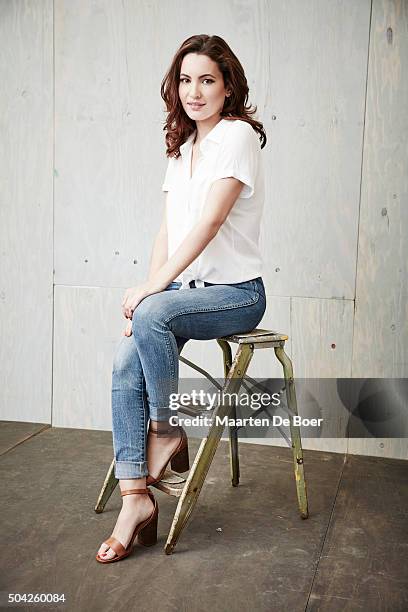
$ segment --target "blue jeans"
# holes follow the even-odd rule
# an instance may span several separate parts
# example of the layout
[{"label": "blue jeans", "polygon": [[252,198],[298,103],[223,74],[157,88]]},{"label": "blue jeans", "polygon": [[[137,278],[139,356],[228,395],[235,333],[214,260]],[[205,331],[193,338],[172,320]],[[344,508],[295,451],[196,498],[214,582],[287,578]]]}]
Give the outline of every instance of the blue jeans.
[{"label": "blue jeans", "polygon": [[181,283],[173,282],[163,291],[144,298],[132,313],[132,336],[123,336],[114,357],[112,372],[112,422],[115,465],[115,477],[119,479],[140,478],[148,475],[146,449],[148,419],[156,421],[168,421],[172,413],[169,407],[169,393],[178,393],[179,354],[188,339],[205,340],[214,339],[236,333],[245,333],[257,327],[264,314],[266,306],[265,290],[262,277],[234,284],[212,284],[206,282],[204,287],[196,287],[192,280],[189,287],[181,290]]}]

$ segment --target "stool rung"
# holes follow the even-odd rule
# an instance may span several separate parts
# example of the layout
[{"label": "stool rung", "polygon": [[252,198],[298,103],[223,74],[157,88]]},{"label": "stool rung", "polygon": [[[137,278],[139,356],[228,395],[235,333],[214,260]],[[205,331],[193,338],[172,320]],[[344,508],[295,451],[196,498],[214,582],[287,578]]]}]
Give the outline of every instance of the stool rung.
[{"label": "stool rung", "polygon": [[178,412],[186,414],[190,416],[200,416],[207,415],[211,416],[213,414],[214,408],[210,409],[204,404],[194,404],[190,404],[182,405],[178,408]]},{"label": "stool rung", "polygon": [[180,497],[182,493],[188,475],[181,475],[171,471],[167,469],[162,479],[162,480],[150,486],[154,487],[169,495],[176,497]]}]

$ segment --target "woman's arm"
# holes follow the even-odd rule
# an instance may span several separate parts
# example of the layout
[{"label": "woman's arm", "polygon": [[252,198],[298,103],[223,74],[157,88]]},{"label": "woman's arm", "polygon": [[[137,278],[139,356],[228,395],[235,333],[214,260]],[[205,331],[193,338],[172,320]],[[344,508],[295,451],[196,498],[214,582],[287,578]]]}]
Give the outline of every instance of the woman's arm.
[{"label": "woman's arm", "polygon": [[194,227],[187,235],[173,255],[157,270],[149,278],[148,284],[153,293],[163,290],[198,257],[211,240],[215,237],[228,215],[240,193],[243,187],[244,183],[234,178],[230,177],[217,180],[213,184],[207,198],[200,221]]},{"label": "woman's arm", "polygon": [[[244,183],[233,177],[217,179],[212,185],[206,200],[200,220],[187,235],[183,241],[172,255],[159,269],[154,271],[146,282],[137,287],[128,289],[125,294],[122,304],[123,313],[126,318],[131,319],[134,311],[139,303],[147,296],[163,291],[166,287],[198,257],[207,245],[216,235],[219,229],[224,222],[243,188]],[[131,334],[131,327],[129,324],[124,334]]]},{"label": "woman's arm", "polygon": [[167,216],[166,212],[167,208],[167,200],[168,194],[167,194],[165,207],[161,225],[158,233],[155,239],[150,260],[150,266],[148,278],[149,282],[153,278],[155,274],[164,264],[168,258],[168,245],[167,222]]}]

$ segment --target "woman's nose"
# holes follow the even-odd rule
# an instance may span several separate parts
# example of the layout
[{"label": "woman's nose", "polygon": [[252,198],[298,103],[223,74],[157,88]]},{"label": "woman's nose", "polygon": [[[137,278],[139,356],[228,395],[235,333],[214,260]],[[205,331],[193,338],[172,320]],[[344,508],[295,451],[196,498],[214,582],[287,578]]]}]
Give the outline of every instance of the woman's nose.
[{"label": "woman's nose", "polygon": [[196,98],[196,97],[200,98],[201,97],[200,88],[199,84],[195,84],[195,86],[192,82],[190,89],[190,95],[192,98]]}]

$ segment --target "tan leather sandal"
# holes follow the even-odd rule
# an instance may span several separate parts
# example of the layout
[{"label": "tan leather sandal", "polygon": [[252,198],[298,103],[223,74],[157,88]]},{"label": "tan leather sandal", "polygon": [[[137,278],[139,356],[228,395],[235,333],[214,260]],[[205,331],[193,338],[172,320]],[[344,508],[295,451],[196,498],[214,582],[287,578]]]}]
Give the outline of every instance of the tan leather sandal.
[{"label": "tan leather sandal", "polygon": [[148,494],[151,499],[154,503],[154,508],[150,517],[137,524],[130,540],[126,548],[113,536],[107,539],[104,543],[114,550],[116,556],[109,559],[103,559],[97,553],[96,560],[101,563],[108,563],[120,560],[130,555],[132,551],[134,539],[138,535],[138,543],[147,546],[154,545],[157,541],[158,506],[157,501],[154,497],[153,493],[147,488],[142,489],[129,489],[121,492],[121,496],[135,494]]},{"label": "tan leather sandal", "polygon": [[178,473],[182,473],[189,470],[189,464],[188,441],[187,435],[185,431],[181,426],[177,426],[165,429],[166,428],[154,429],[150,425],[149,432],[156,435],[174,434],[177,429],[181,432],[181,437],[178,445],[171,455],[162,469],[157,479],[150,475],[147,476],[146,483],[147,486],[157,483],[162,479],[169,463],[171,464],[171,469]]}]

